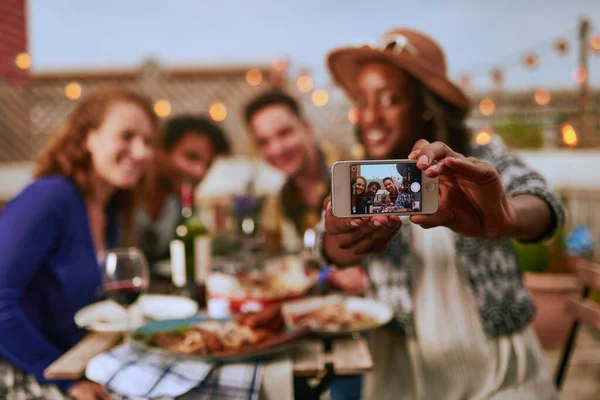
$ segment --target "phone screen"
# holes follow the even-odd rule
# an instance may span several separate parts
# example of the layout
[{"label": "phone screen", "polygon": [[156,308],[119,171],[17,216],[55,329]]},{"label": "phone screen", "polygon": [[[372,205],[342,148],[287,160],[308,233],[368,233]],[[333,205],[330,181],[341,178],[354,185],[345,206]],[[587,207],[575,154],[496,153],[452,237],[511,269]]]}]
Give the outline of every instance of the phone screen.
[{"label": "phone screen", "polygon": [[383,163],[377,164],[372,163],[368,164],[350,164],[350,176],[351,214],[368,214],[414,212],[422,212],[422,171],[417,168],[416,163]]}]

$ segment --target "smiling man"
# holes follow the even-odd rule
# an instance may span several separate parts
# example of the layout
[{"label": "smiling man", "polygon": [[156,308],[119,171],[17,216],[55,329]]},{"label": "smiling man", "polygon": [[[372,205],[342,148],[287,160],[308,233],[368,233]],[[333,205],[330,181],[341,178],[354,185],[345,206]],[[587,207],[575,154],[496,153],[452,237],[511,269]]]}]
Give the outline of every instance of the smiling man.
[{"label": "smiling man", "polygon": [[313,127],[304,117],[297,101],[292,97],[281,91],[274,90],[264,93],[253,99],[246,106],[244,117],[256,146],[263,159],[286,176],[287,181],[281,192],[282,206],[285,214],[293,223],[298,233],[302,234],[306,229],[311,228],[319,221],[322,209],[322,202],[329,192],[329,165],[338,159],[332,152],[325,152],[317,143]]}]

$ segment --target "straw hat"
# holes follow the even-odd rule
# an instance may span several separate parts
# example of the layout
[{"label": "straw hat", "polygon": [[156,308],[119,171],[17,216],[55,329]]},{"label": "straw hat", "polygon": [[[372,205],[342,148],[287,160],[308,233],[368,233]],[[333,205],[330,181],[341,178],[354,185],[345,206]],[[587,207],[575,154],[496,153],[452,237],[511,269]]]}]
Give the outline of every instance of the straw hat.
[{"label": "straw hat", "polygon": [[389,30],[382,35],[376,46],[367,45],[360,47],[347,47],[336,49],[330,52],[327,58],[327,63],[335,81],[345,89],[351,97],[356,98],[357,94],[355,84],[358,70],[363,62],[374,61],[383,61],[408,73],[414,77],[430,90],[448,102],[466,113],[470,108],[470,100],[462,90],[448,79],[446,67],[445,56],[440,46],[431,38],[422,33],[408,29],[399,28]]}]

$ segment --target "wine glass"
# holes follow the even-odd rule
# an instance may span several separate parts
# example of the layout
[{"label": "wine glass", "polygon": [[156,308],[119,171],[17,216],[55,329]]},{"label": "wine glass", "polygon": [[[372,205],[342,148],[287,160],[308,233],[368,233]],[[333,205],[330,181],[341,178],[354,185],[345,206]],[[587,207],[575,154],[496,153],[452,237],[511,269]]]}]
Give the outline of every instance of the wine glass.
[{"label": "wine glass", "polygon": [[147,260],[143,254],[139,249],[131,247],[132,248],[120,248],[109,251],[106,256],[103,273],[103,289],[107,296],[126,310],[126,334],[131,331],[131,313],[130,306],[136,302],[142,293],[144,293],[149,288],[149,270]]}]

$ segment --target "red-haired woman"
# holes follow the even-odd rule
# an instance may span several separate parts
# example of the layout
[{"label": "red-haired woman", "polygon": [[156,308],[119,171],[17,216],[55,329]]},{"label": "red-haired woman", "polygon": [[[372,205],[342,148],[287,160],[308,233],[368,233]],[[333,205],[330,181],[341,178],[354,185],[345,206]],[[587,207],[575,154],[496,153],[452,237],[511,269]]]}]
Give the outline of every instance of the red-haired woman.
[{"label": "red-haired woman", "polygon": [[76,311],[92,302],[101,291],[101,271],[99,264],[103,252],[132,238],[131,220],[134,198],[153,155],[153,143],[158,124],[150,103],[143,97],[131,91],[119,88],[105,88],[93,93],[78,105],[41,154],[38,162],[34,180],[5,207],[0,218],[0,373],[5,379],[0,380],[0,397],[5,398],[33,395],[44,398],[60,398],[65,393],[76,399],[109,399],[107,392],[95,383],[83,381],[46,381],[43,377],[43,370],[79,341],[85,333],[74,324],[73,317]]}]

